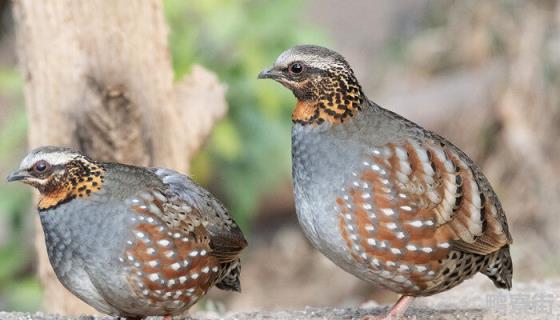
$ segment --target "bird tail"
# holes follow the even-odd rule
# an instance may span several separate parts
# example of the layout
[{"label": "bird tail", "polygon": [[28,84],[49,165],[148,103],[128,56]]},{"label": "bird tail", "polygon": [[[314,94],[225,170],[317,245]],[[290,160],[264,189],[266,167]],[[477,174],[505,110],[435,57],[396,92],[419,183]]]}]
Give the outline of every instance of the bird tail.
[{"label": "bird tail", "polygon": [[512,279],[513,267],[510,253],[509,246],[505,246],[493,254],[489,259],[485,267],[480,271],[487,276],[492,280],[496,287],[510,290],[512,286]]},{"label": "bird tail", "polygon": [[222,265],[222,273],[218,279],[218,281],[215,286],[223,290],[241,292],[240,280],[239,279],[241,270],[241,266],[240,259],[238,258],[234,260],[223,264]]}]

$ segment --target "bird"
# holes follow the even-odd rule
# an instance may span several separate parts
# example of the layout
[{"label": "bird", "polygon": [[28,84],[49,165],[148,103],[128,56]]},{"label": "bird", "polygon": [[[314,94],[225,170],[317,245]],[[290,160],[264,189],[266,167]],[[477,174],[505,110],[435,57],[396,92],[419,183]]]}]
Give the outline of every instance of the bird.
[{"label": "bird", "polygon": [[248,245],[244,235],[223,205],[211,194],[188,177],[173,170],[164,168],[149,168],[117,163],[95,161],[86,155],[69,148],[54,146],[44,146],[33,150],[23,158],[18,169],[8,176],[7,181],[20,181],[37,189],[40,194],[38,211],[44,235],[49,260],[59,281],[74,295],[102,313],[114,316],[135,319],[151,316],[172,316],[184,313],[214,286],[224,290],[240,291],[240,253]]},{"label": "bird", "polygon": [[388,289],[402,296],[385,316],[385,320],[402,316],[415,297],[433,295],[450,289],[479,272],[487,276],[499,288],[510,289],[512,285],[512,262],[509,248],[512,242],[505,214],[497,195],[480,168],[463,151],[441,136],[371,101],[365,94],[351,67],[343,56],[327,48],[313,45],[298,45],[281,53],[271,67],[265,69],[258,75],[258,79],[273,79],[292,91],[297,101],[292,114],[292,172],[296,211],[300,225],[311,244],[344,270],[374,285]]}]

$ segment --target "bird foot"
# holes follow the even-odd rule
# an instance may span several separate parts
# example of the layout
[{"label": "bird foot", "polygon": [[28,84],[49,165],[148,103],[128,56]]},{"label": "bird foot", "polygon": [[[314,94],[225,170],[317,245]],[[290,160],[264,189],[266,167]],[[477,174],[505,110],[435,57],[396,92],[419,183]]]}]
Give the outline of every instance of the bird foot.
[{"label": "bird foot", "polygon": [[410,296],[402,296],[386,315],[376,316],[366,316],[361,320],[397,320],[403,318],[405,312],[414,299],[414,297]]}]

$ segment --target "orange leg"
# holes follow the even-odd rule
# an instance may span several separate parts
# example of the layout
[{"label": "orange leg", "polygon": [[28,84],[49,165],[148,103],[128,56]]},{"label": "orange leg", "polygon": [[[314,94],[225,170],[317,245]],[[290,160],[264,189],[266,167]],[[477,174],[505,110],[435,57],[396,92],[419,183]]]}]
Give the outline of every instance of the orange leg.
[{"label": "orange leg", "polygon": [[386,315],[382,317],[366,316],[361,320],[395,320],[399,319],[403,316],[407,309],[414,299],[414,296],[410,296],[403,295],[399,299]]}]

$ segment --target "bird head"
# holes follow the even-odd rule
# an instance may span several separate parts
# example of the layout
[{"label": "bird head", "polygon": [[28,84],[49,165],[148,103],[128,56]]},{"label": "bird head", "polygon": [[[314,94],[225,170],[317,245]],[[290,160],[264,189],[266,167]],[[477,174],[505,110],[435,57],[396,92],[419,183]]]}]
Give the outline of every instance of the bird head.
[{"label": "bird head", "polygon": [[92,192],[100,189],[103,179],[104,168],[99,163],[95,162],[79,152],[67,148],[48,146],[44,146],[33,150],[22,160],[18,169],[10,174],[7,178],[8,182],[19,181],[30,185],[36,188],[42,196],[38,207],[44,209],[74,198],[87,196]]},{"label": "bird head", "polygon": [[298,104],[292,118],[295,122],[310,123],[321,123],[325,121],[339,123],[343,121],[346,117],[351,116],[360,109],[365,97],[352,69],[341,55],[327,48],[311,45],[300,45],[287,50],[280,55],[271,67],[264,70],[258,75],[258,79],[273,79],[292,91],[298,100]]}]

